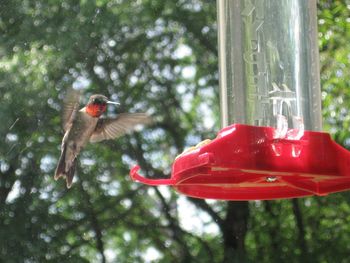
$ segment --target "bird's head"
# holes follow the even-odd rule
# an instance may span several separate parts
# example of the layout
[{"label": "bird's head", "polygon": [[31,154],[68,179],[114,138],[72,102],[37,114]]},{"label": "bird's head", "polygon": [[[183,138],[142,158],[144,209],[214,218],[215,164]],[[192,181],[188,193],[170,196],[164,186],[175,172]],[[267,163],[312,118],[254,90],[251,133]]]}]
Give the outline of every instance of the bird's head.
[{"label": "bird's head", "polygon": [[90,116],[95,117],[99,117],[106,111],[107,105],[108,104],[112,104],[119,105],[119,103],[115,102],[109,101],[107,97],[103,95],[95,94],[90,97],[88,102],[86,106],[86,111]]}]

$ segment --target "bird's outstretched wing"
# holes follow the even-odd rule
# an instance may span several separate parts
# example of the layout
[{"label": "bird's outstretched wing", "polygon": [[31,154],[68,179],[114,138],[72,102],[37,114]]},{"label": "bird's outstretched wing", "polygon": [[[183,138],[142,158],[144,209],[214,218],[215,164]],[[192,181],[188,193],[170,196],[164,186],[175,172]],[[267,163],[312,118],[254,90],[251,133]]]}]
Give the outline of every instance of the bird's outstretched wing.
[{"label": "bird's outstretched wing", "polygon": [[64,131],[67,131],[70,125],[71,125],[76,113],[79,109],[79,101],[81,92],[78,91],[73,89],[68,89],[63,103],[63,110],[62,123]]},{"label": "bird's outstretched wing", "polygon": [[94,143],[99,142],[103,140],[113,139],[121,136],[126,133],[131,131],[138,125],[143,125],[151,123],[152,121],[151,117],[145,113],[123,113],[118,115],[118,117],[113,119],[100,119],[97,124],[95,130],[90,138],[90,142]]}]

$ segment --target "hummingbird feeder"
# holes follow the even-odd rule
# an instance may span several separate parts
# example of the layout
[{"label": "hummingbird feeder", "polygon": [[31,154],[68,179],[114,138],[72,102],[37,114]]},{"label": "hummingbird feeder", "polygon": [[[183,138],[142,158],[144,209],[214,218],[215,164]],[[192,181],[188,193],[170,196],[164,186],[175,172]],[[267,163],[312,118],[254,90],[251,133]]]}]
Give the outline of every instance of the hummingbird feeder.
[{"label": "hummingbird feeder", "polygon": [[171,185],[179,192],[192,197],[228,200],[263,200],[289,198],[317,195],[321,196],[350,189],[350,153],[332,140],[329,134],[322,132],[317,35],[316,0],[293,0],[289,1],[273,0],[217,0],[218,14],[220,87],[221,119],[223,128],[214,140],[207,140],[178,156],[173,163],[171,179],[152,179],[143,177],[138,173],[139,167],[135,166],[130,173],[132,179],[148,185]]}]

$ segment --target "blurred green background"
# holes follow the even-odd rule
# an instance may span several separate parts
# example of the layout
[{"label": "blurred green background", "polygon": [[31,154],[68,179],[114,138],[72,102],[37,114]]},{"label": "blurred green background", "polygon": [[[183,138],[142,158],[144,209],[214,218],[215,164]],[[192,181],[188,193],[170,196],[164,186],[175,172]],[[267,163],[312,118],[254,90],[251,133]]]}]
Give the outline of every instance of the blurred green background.
[{"label": "blurred green background", "polygon": [[[232,202],[198,200],[184,197],[165,187],[154,188],[131,182],[127,174],[132,164],[139,163],[147,177],[168,177],[173,159],[185,148],[208,138],[214,138],[219,128],[217,38],[215,1],[195,0],[172,1],[168,0],[99,0],[95,1],[81,0],[62,1],[54,0],[0,0],[0,258],[1,262],[202,262],[350,262],[350,193],[345,192],[328,196],[276,201]],[[122,103],[118,108],[111,107],[109,113],[146,111],[156,116],[156,122],[144,130],[114,140],[88,146],[80,157],[77,180],[69,191],[62,180],[55,182],[53,176],[63,134],[61,126],[61,105],[64,92],[72,86],[85,89],[84,102],[93,93],[100,93]],[[344,147],[350,148],[350,1],[319,0],[318,5],[318,17],[324,128]]]}]

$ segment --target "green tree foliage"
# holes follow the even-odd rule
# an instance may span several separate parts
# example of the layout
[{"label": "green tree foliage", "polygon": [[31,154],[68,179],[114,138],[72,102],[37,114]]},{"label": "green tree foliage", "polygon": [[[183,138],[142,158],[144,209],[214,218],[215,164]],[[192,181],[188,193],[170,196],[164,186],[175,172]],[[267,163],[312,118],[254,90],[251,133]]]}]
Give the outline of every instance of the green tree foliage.
[{"label": "green tree foliage", "polygon": [[[185,1],[64,0],[1,0],[0,8],[0,262],[152,262],[183,262],[229,262],[236,258],[249,262],[348,262],[350,219],[349,193],[334,194],[328,197],[315,197],[296,200],[241,202],[222,202],[186,199],[169,189],[147,187],[131,182],[128,176],[130,166],[136,162],[140,164],[145,175],[151,177],[168,177],[173,159],[186,147],[193,145],[206,138],[213,138],[219,129],[216,6],[214,1]],[[85,102],[91,93],[101,93],[122,103],[118,108],[111,107],[108,113],[147,111],[155,116],[155,123],[142,131],[114,140],[88,146],[80,157],[76,181],[70,190],[66,189],[63,181],[53,181],[53,174],[59,154],[62,131],[60,120],[62,99],[66,90],[72,86],[85,88]],[[344,146],[350,147],[350,94],[349,90],[350,46],[350,2],[321,0],[319,4],[319,28],[321,59],[321,73],[325,128]],[[198,222],[198,218],[203,218],[203,229],[189,228],[192,222]]]}]

